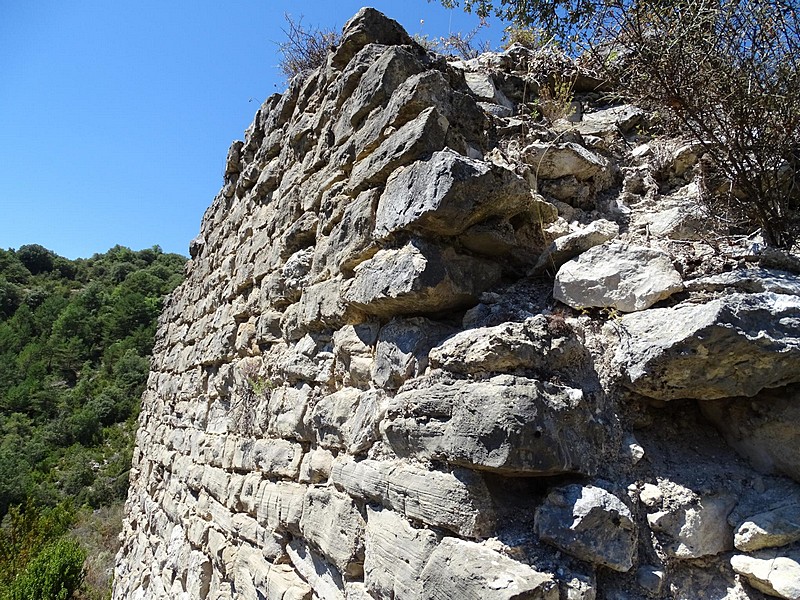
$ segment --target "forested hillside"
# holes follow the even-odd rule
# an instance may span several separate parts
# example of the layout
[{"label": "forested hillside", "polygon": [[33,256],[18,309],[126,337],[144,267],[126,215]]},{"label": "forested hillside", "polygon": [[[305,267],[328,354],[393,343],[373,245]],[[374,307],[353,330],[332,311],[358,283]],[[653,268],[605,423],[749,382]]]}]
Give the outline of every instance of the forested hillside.
[{"label": "forested hillside", "polygon": [[[182,281],[185,257],[164,253],[158,246],[136,252],[120,246],[87,259],[68,260],[39,245],[25,245],[16,250],[0,250],[0,519],[11,510],[0,536],[0,593],[25,567],[16,557],[21,550],[9,541],[23,531],[31,543],[66,529],[74,511],[81,507],[99,508],[118,503],[125,497],[140,397],[147,377],[155,329],[163,298]],[[42,531],[44,523],[60,523],[51,532]],[[56,514],[47,509],[58,506]]]}]

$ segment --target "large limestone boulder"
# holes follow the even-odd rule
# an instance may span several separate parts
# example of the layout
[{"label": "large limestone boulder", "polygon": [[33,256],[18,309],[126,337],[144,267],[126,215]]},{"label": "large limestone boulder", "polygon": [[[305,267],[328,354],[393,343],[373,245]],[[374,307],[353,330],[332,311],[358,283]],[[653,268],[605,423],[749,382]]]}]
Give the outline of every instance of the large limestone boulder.
[{"label": "large limestone boulder", "polygon": [[462,156],[450,150],[435,152],[429,160],[419,161],[399,172],[388,181],[378,206],[374,235],[380,238],[405,230],[436,236],[455,236],[477,223],[493,216],[509,217],[532,209],[533,203],[530,189],[526,182],[511,171],[491,164]]},{"label": "large limestone boulder", "polygon": [[574,308],[599,307],[609,307],[624,312],[641,311],[683,289],[682,279],[666,253],[649,247],[611,243],[594,247],[562,265],[557,274],[554,285],[554,298]]},{"label": "large limestone boulder", "polygon": [[673,308],[653,309],[625,316],[618,322],[625,337],[616,352],[616,359],[627,379],[626,385],[636,393],[662,400],[684,398],[713,399],[755,395],[763,389],[782,386],[800,380],[800,297],[761,292],[757,294],[733,294],[702,304],[685,303]]},{"label": "large limestone boulder", "polygon": [[382,434],[395,453],[402,457],[413,457],[424,460],[439,460],[450,464],[514,475],[546,475],[562,473],[593,473],[601,457],[603,435],[581,390],[511,375],[499,375],[479,381],[469,381],[438,377],[424,377],[411,381],[399,390],[381,426]]},{"label": "large limestone boulder", "polygon": [[618,571],[625,572],[632,568],[637,546],[637,529],[631,511],[618,497],[599,487],[574,484],[553,490],[536,512],[535,523],[536,534],[543,540],[580,559]]},{"label": "large limestone boulder", "polygon": [[389,317],[399,315],[428,314],[476,304],[478,294],[498,282],[501,274],[501,268],[495,263],[456,253],[452,248],[442,248],[430,242],[415,238],[401,248],[381,250],[372,258],[360,264],[355,270],[355,275],[344,297],[345,301],[366,313],[380,317]]}]

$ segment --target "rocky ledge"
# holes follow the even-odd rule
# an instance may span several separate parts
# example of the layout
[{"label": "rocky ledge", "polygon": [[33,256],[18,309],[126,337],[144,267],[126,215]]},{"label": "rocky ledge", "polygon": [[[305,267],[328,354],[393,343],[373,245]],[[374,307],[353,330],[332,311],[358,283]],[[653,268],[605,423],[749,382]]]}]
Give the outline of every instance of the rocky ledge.
[{"label": "rocky ledge", "polygon": [[[184,282],[163,311],[141,415],[114,589],[115,599],[571,599],[744,599],[800,597],[800,289],[795,258],[760,251],[754,240],[710,234],[697,187],[699,149],[688,143],[649,137],[645,112],[614,102],[572,64],[518,46],[465,61],[434,55],[416,44],[398,24],[372,9],[363,9],[349,22],[326,64],[263,103],[243,140],[230,146],[223,187],[204,216]],[[583,112],[567,121],[544,122],[536,111],[536,91],[555,75],[571,81]]]}]

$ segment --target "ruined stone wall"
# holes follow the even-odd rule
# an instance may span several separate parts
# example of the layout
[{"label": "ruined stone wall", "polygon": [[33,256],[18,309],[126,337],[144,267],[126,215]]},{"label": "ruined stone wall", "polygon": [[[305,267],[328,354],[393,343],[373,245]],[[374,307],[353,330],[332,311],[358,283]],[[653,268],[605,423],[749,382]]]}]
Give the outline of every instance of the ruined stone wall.
[{"label": "ruined stone wall", "polygon": [[[800,399],[800,287],[791,258],[758,252],[751,240],[711,240],[705,228],[693,168],[699,151],[691,145],[659,145],[646,136],[643,112],[630,106],[607,106],[596,81],[565,61],[544,60],[522,47],[468,61],[448,61],[417,46],[396,22],[365,8],[350,21],[326,65],[264,102],[243,140],[230,147],[223,188],[204,216],[200,235],[192,244],[186,282],[170,297],[161,319],[135,450],[114,599],[423,599],[762,598],[799,598],[800,450],[797,433]],[[572,79],[584,113],[549,124],[534,111],[537,91],[557,70]]]}]

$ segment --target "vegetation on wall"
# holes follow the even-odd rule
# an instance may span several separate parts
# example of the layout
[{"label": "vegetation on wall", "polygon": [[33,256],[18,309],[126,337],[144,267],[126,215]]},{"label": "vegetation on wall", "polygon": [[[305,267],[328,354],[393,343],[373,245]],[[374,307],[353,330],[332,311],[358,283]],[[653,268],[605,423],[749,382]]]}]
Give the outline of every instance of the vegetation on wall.
[{"label": "vegetation on wall", "polygon": [[616,88],[618,95],[652,111],[666,133],[684,135],[701,146],[705,154],[703,192],[721,226],[749,233],[759,230],[767,244],[786,249],[795,248],[800,238],[800,8],[798,0],[681,0],[677,2],[650,0],[440,0],[447,7],[461,6],[484,17],[493,14],[512,23],[513,38],[536,40],[537,44],[550,44],[575,57]]}]

